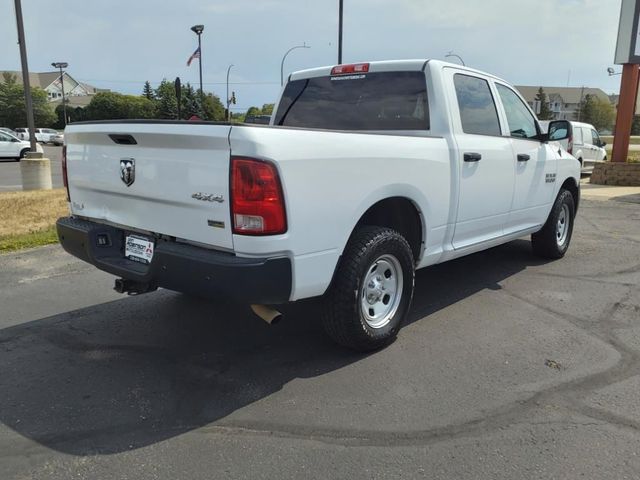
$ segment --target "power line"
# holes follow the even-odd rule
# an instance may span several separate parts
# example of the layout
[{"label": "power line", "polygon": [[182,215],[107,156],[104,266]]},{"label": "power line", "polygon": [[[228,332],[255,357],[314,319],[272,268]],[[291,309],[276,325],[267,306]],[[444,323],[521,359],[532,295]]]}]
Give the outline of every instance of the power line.
[{"label": "power line", "polygon": [[[93,79],[80,79],[81,82],[91,82],[114,83],[144,84],[147,80],[115,80]],[[229,82],[230,85],[280,85],[280,82],[260,81],[255,82]],[[226,85],[226,82],[203,82],[203,85]],[[159,85],[162,81],[149,81],[150,84]]]}]

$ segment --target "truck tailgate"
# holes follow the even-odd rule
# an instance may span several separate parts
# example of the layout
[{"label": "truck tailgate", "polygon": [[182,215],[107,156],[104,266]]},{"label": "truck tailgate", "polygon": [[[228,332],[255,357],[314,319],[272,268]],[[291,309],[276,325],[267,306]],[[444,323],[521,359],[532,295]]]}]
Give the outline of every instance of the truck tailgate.
[{"label": "truck tailgate", "polygon": [[67,149],[67,170],[72,214],[135,230],[167,235],[224,249],[233,249],[229,205],[229,174],[230,152],[228,138],[231,126],[225,125],[173,122],[111,122],[68,125],[65,134]]}]

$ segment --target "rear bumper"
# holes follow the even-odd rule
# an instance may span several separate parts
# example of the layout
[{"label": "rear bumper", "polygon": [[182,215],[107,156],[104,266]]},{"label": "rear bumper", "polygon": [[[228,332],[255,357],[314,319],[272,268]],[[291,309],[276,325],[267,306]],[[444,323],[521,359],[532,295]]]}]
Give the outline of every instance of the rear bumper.
[{"label": "rear bumper", "polygon": [[[290,258],[242,258],[235,255],[171,241],[157,240],[151,265],[144,265],[124,258],[124,231],[117,228],[71,217],[64,217],[57,221],[57,231],[60,243],[67,252],[107,272],[131,281],[146,284],[153,288],[160,287],[215,299],[249,303],[279,304],[288,302],[291,294],[292,272]],[[98,236],[108,239],[107,245],[98,245]]]}]

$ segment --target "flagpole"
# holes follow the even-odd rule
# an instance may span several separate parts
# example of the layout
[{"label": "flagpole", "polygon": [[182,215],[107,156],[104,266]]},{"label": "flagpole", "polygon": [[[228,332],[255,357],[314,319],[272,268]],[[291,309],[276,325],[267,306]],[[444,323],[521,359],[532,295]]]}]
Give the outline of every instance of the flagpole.
[{"label": "flagpole", "polygon": [[200,87],[201,107],[201,111],[204,117],[204,95],[203,91],[202,68],[202,60],[201,37],[201,33],[198,33],[198,46],[200,54],[199,57],[199,79]]},{"label": "flagpole", "polygon": [[199,74],[200,90],[201,110],[201,114],[204,120],[204,95],[203,91],[202,70],[202,58],[201,39],[201,35],[204,29],[204,25],[195,25],[191,27],[192,31],[197,34],[198,38],[198,48],[199,54],[198,58],[199,62]]}]

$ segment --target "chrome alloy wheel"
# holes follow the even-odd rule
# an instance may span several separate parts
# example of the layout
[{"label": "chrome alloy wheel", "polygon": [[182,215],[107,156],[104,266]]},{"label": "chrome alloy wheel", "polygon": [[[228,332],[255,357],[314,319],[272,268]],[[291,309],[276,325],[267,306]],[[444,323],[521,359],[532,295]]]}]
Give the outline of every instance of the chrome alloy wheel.
[{"label": "chrome alloy wheel", "polygon": [[558,247],[562,247],[566,242],[569,230],[570,216],[569,206],[567,204],[563,204],[560,212],[558,216],[556,227],[556,239]]},{"label": "chrome alloy wheel", "polygon": [[361,312],[364,319],[371,328],[377,329],[385,327],[390,321],[396,312],[401,301],[403,289],[403,273],[400,263],[396,257],[389,254],[385,254],[376,259],[367,270],[365,276],[361,293]]}]

